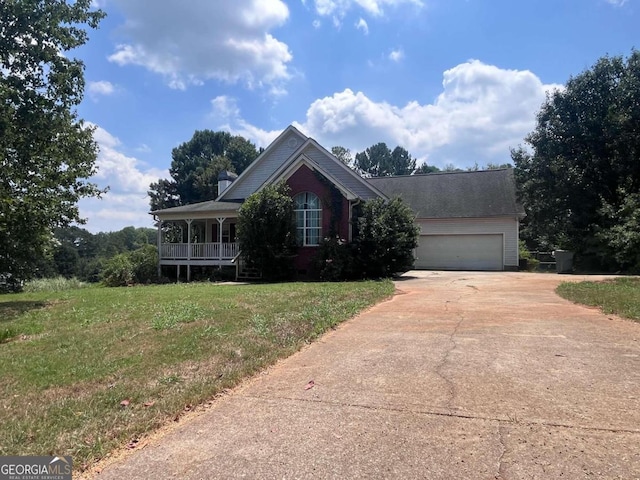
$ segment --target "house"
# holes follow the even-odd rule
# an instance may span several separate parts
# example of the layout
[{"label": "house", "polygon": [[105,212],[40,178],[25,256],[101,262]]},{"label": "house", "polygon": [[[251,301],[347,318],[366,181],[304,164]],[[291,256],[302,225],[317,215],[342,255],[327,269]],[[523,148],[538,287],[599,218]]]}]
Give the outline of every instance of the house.
[{"label": "house", "polygon": [[[224,171],[218,179],[219,196],[214,200],[150,212],[158,222],[159,268],[176,265],[179,277],[181,267],[186,267],[187,279],[191,277],[191,267],[229,266],[236,265],[241,257],[236,240],[235,229],[240,206],[246,198],[266,185],[282,181],[289,185],[294,202],[299,246],[295,262],[297,272],[303,275],[309,272],[312,260],[323,237],[331,233],[351,242],[354,208],[361,202],[376,198],[389,199],[396,195],[401,196],[416,213],[416,219],[421,229],[419,245],[416,251],[416,268],[501,270],[518,268],[518,225],[523,213],[516,201],[514,177],[511,169],[504,170],[376,178],[363,178],[311,138],[307,137],[294,127],[289,125],[239,177]],[[173,233],[170,239],[165,232]]]}]

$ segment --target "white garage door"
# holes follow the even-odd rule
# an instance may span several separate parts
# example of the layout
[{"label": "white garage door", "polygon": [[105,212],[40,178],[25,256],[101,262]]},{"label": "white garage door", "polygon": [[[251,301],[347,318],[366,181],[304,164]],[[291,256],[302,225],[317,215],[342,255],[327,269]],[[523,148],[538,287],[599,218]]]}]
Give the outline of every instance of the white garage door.
[{"label": "white garage door", "polygon": [[422,269],[465,270],[503,270],[503,234],[470,234],[468,235],[421,235],[416,252],[415,268]]}]

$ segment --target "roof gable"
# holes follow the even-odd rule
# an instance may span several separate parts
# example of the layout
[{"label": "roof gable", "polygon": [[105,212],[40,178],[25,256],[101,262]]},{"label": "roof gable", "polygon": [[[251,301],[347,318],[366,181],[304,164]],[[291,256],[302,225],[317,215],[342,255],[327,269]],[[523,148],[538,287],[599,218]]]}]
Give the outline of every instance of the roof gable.
[{"label": "roof gable", "polygon": [[305,136],[293,126],[289,126],[264,151],[216,200],[221,201],[234,201],[243,200],[266,185],[282,179],[285,172],[289,172],[292,165],[304,158],[310,168],[318,170],[337,186],[349,198],[358,198],[367,199],[381,197],[385,195],[325,149],[313,139]]},{"label": "roof gable", "polygon": [[279,169],[299,148],[308,138],[294,127],[290,125],[263,151],[261,155],[244,170],[238,177],[216,200],[220,201],[237,200],[243,200],[259,189],[275,170]]},{"label": "roof gable", "polygon": [[389,197],[400,196],[412,209],[418,218],[471,218],[505,216],[524,216],[524,211],[517,201],[513,169],[429,174],[391,177],[377,177],[366,179]]},{"label": "roof gable", "polygon": [[301,164],[306,164],[310,169],[318,171],[330,181],[349,199],[369,199],[379,197],[385,197],[385,195],[350,168],[325,149],[312,138],[308,138],[306,142],[278,169],[266,180],[265,184],[273,183],[287,178],[297,170]]}]

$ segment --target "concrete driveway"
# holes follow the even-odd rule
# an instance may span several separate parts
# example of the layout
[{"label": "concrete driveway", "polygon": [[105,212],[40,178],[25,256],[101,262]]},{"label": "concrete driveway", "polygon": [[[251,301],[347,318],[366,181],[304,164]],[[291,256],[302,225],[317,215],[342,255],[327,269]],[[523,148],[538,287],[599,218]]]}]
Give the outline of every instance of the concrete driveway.
[{"label": "concrete driveway", "polygon": [[[317,478],[541,479],[640,478],[640,324],[601,314],[598,310],[574,305],[556,296],[553,289],[562,280],[578,281],[584,278],[546,274],[445,272],[411,272],[397,282],[398,296],[369,310],[216,402],[212,408],[103,469],[97,479]],[[312,379],[314,388],[304,389]]]}]

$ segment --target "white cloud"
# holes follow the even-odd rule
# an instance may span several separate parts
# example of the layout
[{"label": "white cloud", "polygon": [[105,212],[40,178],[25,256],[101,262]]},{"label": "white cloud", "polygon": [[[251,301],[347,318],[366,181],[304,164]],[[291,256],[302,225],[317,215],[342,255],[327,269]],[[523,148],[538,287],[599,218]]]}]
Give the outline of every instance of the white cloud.
[{"label": "white cloud", "polygon": [[149,153],[153,150],[146,144],[142,143],[135,149],[137,152],[144,153]]},{"label": "white cloud", "polygon": [[503,163],[509,160],[509,147],[516,147],[535,126],[535,115],[544,101],[547,91],[561,86],[543,84],[538,77],[529,71],[505,70],[473,59],[444,72],[443,90],[433,103],[410,102],[402,107],[383,102],[375,102],[362,93],[348,89],[314,101],[307,111],[305,121],[298,125],[326,146],[343,145],[359,152],[376,142],[385,141],[391,146],[402,145],[416,157],[441,167],[448,163],[453,163],[461,167],[488,163]]},{"label": "white cloud", "polygon": [[369,31],[368,25],[366,21],[361,17],[360,17],[358,21],[355,24],[356,29],[362,30],[365,35],[368,35]]},{"label": "white cloud", "polygon": [[399,49],[393,50],[390,52],[388,58],[392,61],[397,63],[401,61],[404,57],[405,56],[404,52],[400,47]]},{"label": "white cloud", "polygon": [[98,172],[90,179],[102,188],[109,186],[109,191],[100,199],[84,199],[79,202],[81,216],[88,219],[88,224],[84,227],[93,232],[104,231],[116,231],[130,225],[139,226],[152,226],[152,217],[148,215],[149,207],[149,199],[147,193],[150,183],[154,182],[161,178],[169,178],[168,171],[149,167],[134,157],[128,156],[121,152],[122,145],[120,140],[101,127],[96,127],[94,137],[100,148],[97,161]]},{"label": "white cloud", "polygon": [[312,22],[312,26],[316,29],[319,29],[321,26],[321,21],[317,19],[316,19]]},{"label": "white cloud", "polygon": [[314,0],[313,3],[318,14],[324,16],[332,16],[343,17],[351,8],[359,8],[363,10],[368,14],[374,16],[380,16],[384,15],[384,7],[396,7],[405,4],[411,4],[420,7],[424,4],[421,0]]},{"label": "white cloud", "polygon": [[281,132],[281,130],[274,130],[268,131],[252,125],[242,118],[240,110],[235,99],[227,96],[218,96],[211,101],[212,108],[211,119],[215,124],[214,129],[228,131],[235,135],[240,135],[252,141],[259,147],[267,147]]},{"label": "white cloud", "polygon": [[[521,144],[524,138],[535,126],[535,116],[549,91],[563,86],[544,83],[530,71],[508,70],[485,64],[477,60],[471,60],[443,72],[443,90],[432,103],[412,101],[403,106],[373,100],[364,93],[348,89],[314,101],[309,107],[303,122],[292,122],[297,128],[316,139],[327,148],[341,144],[356,153],[380,141],[386,142],[392,149],[396,144],[405,147],[417,159],[442,168],[449,162],[462,168],[480,164],[510,162],[509,148]],[[212,101],[213,113],[217,128],[223,128],[250,139],[260,146],[265,146],[279,134],[281,130],[267,131],[252,125],[243,118],[235,100],[228,97],[217,97]]]},{"label": "white cloud", "polygon": [[88,93],[94,100],[101,96],[107,96],[112,95],[115,91],[115,86],[111,82],[107,81],[97,81],[93,82],[89,82],[87,86]]},{"label": "white cloud", "polygon": [[120,65],[137,65],[164,76],[171,88],[184,89],[191,85],[197,85],[208,79],[215,79],[232,83],[243,82],[250,88],[284,83],[290,76],[287,64],[293,59],[288,46],[269,33],[273,29],[283,25],[289,18],[288,8],[282,0],[238,0],[231,2],[224,0],[191,0],[187,2],[163,2],[161,9],[154,0],[114,0],[120,7],[126,18],[122,31],[128,40],[117,46],[109,60]]},{"label": "white cloud", "polygon": [[614,6],[620,7],[626,4],[628,0],[604,0],[608,3]]}]

